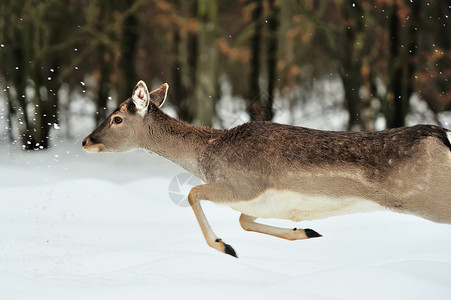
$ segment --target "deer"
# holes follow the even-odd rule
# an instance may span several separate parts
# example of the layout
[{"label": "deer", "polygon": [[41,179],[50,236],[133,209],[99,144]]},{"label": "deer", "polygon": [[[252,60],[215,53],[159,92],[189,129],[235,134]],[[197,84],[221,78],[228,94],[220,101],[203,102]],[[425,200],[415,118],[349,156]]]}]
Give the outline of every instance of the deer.
[{"label": "deer", "polygon": [[451,224],[451,131],[434,125],[419,125],[381,131],[359,132],[324,131],[264,121],[249,122],[229,129],[216,129],[191,125],[168,115],[161,108],[167,97],[169,85],[165,83],[150,93],[144,81],[139,81],[134,88],[131,97],[125,101],[90,134],[82,142],[83,149],[90,153],[113,152],[124,152],[141,149],[164,157],[201,179],[204,183],[193,187],[188,194],[188,201],[193,211],[207,244],[220,252],[237,257],[236,251],[213,232],[202,209],[200,201],[208,201],[228,206],[241,213],[239,220],[241,227],[245,230],[269,235],[288,240],[300,240],[321,237],[320,233],[308,228],[281,228],[260,223],[257,219],[274,218],[294,221],[315,220],[339,215],[387,209],[396,212],[415,215],[434,222]]}]

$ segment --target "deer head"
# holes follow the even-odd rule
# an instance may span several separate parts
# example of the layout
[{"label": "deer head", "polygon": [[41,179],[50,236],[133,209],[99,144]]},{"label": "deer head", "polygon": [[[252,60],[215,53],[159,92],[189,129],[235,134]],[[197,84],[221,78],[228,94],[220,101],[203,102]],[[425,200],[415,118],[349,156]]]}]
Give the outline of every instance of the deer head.
[{"label": "deer head", "polygon": [[130,151],[141,148],[139,142],[146,136],[145,132],[149,130],[145,120],[152,117],[151,112],[159,109],[163,104],[167,96],[168,88],[168,83],[163,84],[156,90],[149,92],[146,85],[143,81],[139,81],[132,92],[132,96],[124,102],[97,128],[87,137],[82,141],[83,149],[89,152],[95,153],[104,152],[123,152]]}]

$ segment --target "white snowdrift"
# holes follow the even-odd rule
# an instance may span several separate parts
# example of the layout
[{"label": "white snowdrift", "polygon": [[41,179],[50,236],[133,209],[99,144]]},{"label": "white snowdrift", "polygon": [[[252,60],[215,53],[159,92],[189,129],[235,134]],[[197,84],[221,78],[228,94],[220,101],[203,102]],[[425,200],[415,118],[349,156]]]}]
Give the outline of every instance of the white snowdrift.
[{"label": "white snowdrift", "polygon": [[309,227],[323,234],[323,238],[291,242],[263,235],[243,231],[238,224],[239,213],[225,207],[204,203],[205,212],[216,234],[234,247],[240,258],[236,259],[209,248],[204,240],[191,209],[175,205],[169,198],[168,187],[171,178],[184,171],[169,162],[142,152],[122,154],[91,155],[83,153],[78,145],[69,145],[61,143],[49,151],[29,154],[0,145],[0,281],[0,299],[365,299],[449,299],[451,292],[451,226],[433,223],[416,217],[386,212],[350,215],[297,224],[276,220],[268,220],[272,224],[294,227]]}]

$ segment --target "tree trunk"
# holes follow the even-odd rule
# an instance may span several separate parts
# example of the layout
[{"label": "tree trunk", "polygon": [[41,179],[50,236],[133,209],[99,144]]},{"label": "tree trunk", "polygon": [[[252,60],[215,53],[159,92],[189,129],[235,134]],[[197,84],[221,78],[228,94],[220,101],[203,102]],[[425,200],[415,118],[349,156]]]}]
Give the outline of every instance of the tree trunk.
[{"label": "tree trunk", "polygon": [[345,33],[343,42],[342,57],[340,72],[344,88],[344,94],[346,106],[349,113],[348,130],[352,130],[356,126],[364,127],[360,116],[361,102],[359,91],[362,85],[361,70],[362,64],[360,52],[361,45],[357,44],[359,34],[363,31],[363,25],[361,20],[361,16],[363,13],[362,8],[358,2],[353,7],[347,2],[343,2],[343,13],[346,23],[353,25],[345,29]]},{"label": "tree trunk", "polygon": [[251,39],[250,43],[251,53],[250,70],[249,79],[249,94],[248,99],[249,103],[248,110],[252,121],[261,121],[265,120],[263,100],[260,89],[259,85],[260,69],[260,52],[261,46],[263,5],[262,0],[256,0],[252,2],[255,6],[252,15],[252,21],[254,25],[254,30]]},{"label": "tree trunk", "polygon": [[390,36],[390,43],[389,47],[390,51],[390,66],[388,90],[386,98],[386,110],[385,112],[388,128],[402,127],[405,123],[405,117],[407,113],[408,103],[410,95],[407,94],[407,82],[406,57],[401,50],[402,42],[400,21],[398,15],[399,6],[395,3],[392,7],[392,10],[390,16],[390,26],[389,30]]},{"label": "tree trunk", "polygon": [[[418,28],[416,27],[421,27],[420,19],[421,7],[421,2],[417,1],[412,2],[411,18],[408,25],[408,36],[409,44],[407,56],[406,77],[406,81],[405,96],[406,100],[404,103],[404,111],[406,115],[408,111],[410,103],[410,98],[414,92],[414,86],[416,66],[415,59],[417,55],[418,51]],[[405,116],[404,114],[403,120],[405,120]]]},{"label": "tree trunk", "polygon": [[404,124],[404,118],[405,114],[404,109],[405,106],[403,102],[408,100],[403,98],[403,76],[402,59],[399,47],[401,40],[399,28],[399,19],[397,13],[398,7],[395,3],[393,10],[391,28],[390,27],[392,43],[390,49],[394,63],[394,70],[392,79],[393,109],[393,114],[392,121],[389,127],[391,128],[398,127],[402,127]]},{"label": "tree trunk", "polygon": [[[169,91],[171,99],[177,110],[178,118],[189,123],[193,121],[193,115],[195,111],[191,106],[195,106],[194,97],[195,74],[197,53],[197,42],[196,33],[182,29],[183,26],[175,26],[172,33],[173,39],[172,49],[173,53],[172,72],[172,85]],[[197,15],[197,2],[192,0],[188,1],[176,0],[175,3],[176,7],[180,9],[180,14],[185,22],[189,22],[192,17]]]},{"label": "tree trunk", "polygon": [[105,119],[107,115],[106,108],[111,85],[109,78],[112,72],[112,54],[108,51],[104,45],[99,46],[99,73],[97,97],[97,107],[96,122],[98,126]]},{"label": "tree trunk", "polygon": [[27,51],[29,47],[28,31],[26,27],[23,31],[16,34],[17,39],[14,44],[13,56],[15,61],[16,69],[13,76],[13,80],[15,83],[17,104],[19,104],[18,117],[20,139],[22,143],[23,148],[27,150],[32,150],[35,144],[35,142],[32,134],[33,130],[28,113],[26,94],[27,78],[29,70],[28,65],[26,62],[28,60]]},{"label": "tree trunk", "polygon": [[177,115],[179,116],[181,115],[183,98],[184,98],[184,94],[182,80],[180,54],[179,47],[180,49],[180,32],[179,28],[175,28],[173,32],[173,51],[172,74],[172,85],[169,91],[170,96],[172,96],[171,99],[177,110]]},{"label": "tree trunk", "polygon": [[[15,141],[14,135],[13,132],[13,117],[16,113],[17,111],[13,102],[13,97],[11,91],[11,87],[7,89],[6,97],[7,111],[8,111],[7,120],[8,140],[9,138],[10,143],[14,143]],[[8,83],[5,79],[5,86],[11,86],[12,84],[13,83]]]},{"label": "tree trunk", "polygon": [[[186,68],[186,74],[184,82],[184,87],[187,92],[187,98],[185,102],[185,106],[181,106],[183,108],[181,117],[186,121],[192,123],[195,117],[195,112],[197,108],[198,102],[196,98],[195,91],[197,84],[197,75],[198,62],[197,58],[199,54],[198,36],[197,33],[189,32],[186,41],[186,61],[187,59]],[[196,0],[193,6],[197,11]]]},{"label": "tree trunk", "polygon": [[197,103],[196,107],[195,120],[198,124],[211,127],[215,109],[214,105],[218,95],[218,83],[219,55],[216,42],[218,33],[218,0],[198,0],[198,18],[199,26],[198,41],[199,53],[197,61],[197,69],[195,89],[195,95]]},{"label": "tree trunk", "polygon": [[33,144],[31,145],[32,149],[37,150],[41,148],[42,150],[46,146],[48,146],[43,136],[43,110],[44,110],[41,92],[40,90],[41,84],[40,76],[38,70],[32,70],[31,76],[34,86],[34,97],[31,102],[34,110],[34,115],[31,122],[33,129],[31,134],[33,137]]},{"label": "tree trunk", "polygon": [[341,67],[340,70],[340,75],[342,79],[344,90],[344,94],[346,107],[349,114],[349,117],[347,131],[352,130],[356,126],[360,125],[361,120],[360,115],[360,102],[359,89],[361,85],[361,80],[360,75],[356,69],[355,71],[355,67]]},{"label": "tree trunk", "polygon": [[[197,61],[198,51],[198,43],[197,32],[194,32],[185,28],[185,30],[181,30],[175,29],[174,36],[174,47],[178,43],[177,49],[174,49],[174,65],[173,78],[177,80],[178,75],[180,78],[180,85],[174,92],[174,101],[177,105],[178,113],[179,118],[187,122],[192,123],[197,109],[197,103],[195,94]],[[197,0],[178,0],[182,17],[185,22],[190,22],[195,18],[197,18],[198,10]],[[178,64],[180,64],[180,69],[174,74]],[[179,38],[179,44],[177,41],[177,34]]]},{"label": "tree trunk", "polygon": [[[138,35],[138,23],[136,14],[133,12],[126,16],[123,21],[122,27],[121,46],[121,54],[119,64],[123,78],[119,82],[119,102],[125,101],[129,96],[137,81],[135,67],[135,57],[137,49]],[[123,12],[128,8],[133,6],[136,0],[127,0],[122,10]]]},{"label": "tree trunk", "polygon": [[272,120],[274,116],[273,106],[274,94],[274,89],[276,81],[277,75],[277,66],[278,34],[279,20],[280,10],[275,0],[269,0],[268,3],[269,7],[268,26],[268,34],[267,57],[268,79],[267,93],[267,97],[265,105],[265,120]]}]

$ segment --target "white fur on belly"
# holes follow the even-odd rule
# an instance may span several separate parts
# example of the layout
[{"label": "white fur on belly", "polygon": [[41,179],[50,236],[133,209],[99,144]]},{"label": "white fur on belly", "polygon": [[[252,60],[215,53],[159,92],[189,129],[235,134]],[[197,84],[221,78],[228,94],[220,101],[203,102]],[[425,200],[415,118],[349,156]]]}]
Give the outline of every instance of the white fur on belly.
[{"label": "white fur on belly", "polygon": [[333,216],[353,213],[374,211],[383,209],[383,207],[376,203],[371,201],[355,197],[334,197],[319,195],[307,195],[290,191],[268,190],[253,200],[227,203],[231,208],[247,215],[259,218],[275,218],[296,221],[321,219]]}]

